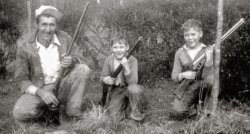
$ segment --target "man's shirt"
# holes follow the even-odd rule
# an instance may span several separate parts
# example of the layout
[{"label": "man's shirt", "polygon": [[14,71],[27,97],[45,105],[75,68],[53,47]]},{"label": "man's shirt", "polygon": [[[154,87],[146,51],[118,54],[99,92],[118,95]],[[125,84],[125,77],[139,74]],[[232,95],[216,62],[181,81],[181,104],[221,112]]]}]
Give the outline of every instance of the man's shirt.
[{"label": "man's shirt", "polygon": [[[44,84],[51,84],[55,82],[59,72],[60,68],[60,62],[59,58],[58,45],[60,46],[61,45],[55,33],[53,36],[53,37],[52,41],[48,47],[47,48],[41,44],[41,43],[36,40],[36,42],[38,53],[40,57],[41,67],[42,65],[42,70],[44,78]],[[35,94],[35,93],[38,88],[38,87],[32,85],[27,88],[26,93]]]}]

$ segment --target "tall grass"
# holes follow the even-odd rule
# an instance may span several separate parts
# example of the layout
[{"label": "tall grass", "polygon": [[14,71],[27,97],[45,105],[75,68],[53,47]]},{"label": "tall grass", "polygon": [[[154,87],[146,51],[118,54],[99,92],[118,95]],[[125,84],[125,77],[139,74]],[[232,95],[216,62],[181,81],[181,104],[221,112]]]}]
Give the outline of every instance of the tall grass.
[{"label": "tall grass", "polygon": [[241,134],[245,134],[250,133],[250,117],[246,114],[244,114],[236,108],[230,111],[226,111],[220,108],[216,114],[217,115],[203,116],[194,120],[188,119],[181,121],[168,120],[160,121],[156,124],[152,122],[146,122],[142,124],[138,125],[131,124],[129,120],[118,122],[111,120],[107,117],[101,108],[93,104],[91,109],[90,109],[82,115],[82,120],[78,121],[74,120],[66,121],[68,120],[62,120],[62,125],[57,128],[47,128],[43,126],[39,126],[36,124],[30,124],[25,127],[25,129],[21,128],[12,131],[13,134],[40,134],[44,133],[51,134],[60,134],[58,133],[72,134],[76,133],[81,134],[85,133],[104,134],[110,133],[129,134],[182,134]]}]

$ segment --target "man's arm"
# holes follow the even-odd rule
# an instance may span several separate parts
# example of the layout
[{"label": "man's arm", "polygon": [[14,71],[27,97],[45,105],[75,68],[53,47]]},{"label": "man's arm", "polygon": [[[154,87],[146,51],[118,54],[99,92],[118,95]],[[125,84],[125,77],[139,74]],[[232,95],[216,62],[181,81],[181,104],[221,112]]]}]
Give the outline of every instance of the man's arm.
[{"label": "man's arm", "polygon": [[27,53],[26,55],[25,49],[23,45],[19,45],[17,52],[17,67],[15,73],[15,78],[18,83],[18,87],[19,87],[22,93],[23,93],[30,87],[34,86],[30,80],[29,75],[30,75],[29,72],[29,63],[27,57]]}]

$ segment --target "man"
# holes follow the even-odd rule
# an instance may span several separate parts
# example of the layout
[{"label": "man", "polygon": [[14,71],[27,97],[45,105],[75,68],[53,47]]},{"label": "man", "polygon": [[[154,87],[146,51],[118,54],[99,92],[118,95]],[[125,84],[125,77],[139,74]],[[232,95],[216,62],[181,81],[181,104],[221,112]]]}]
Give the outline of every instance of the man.
[{"label": "man", "polygon": [[[62,15],[55,7],[49,6],[42,6],[35,11],[36,23],[36,30],[27,38],[26,38],[18,45],[17,58],[18,63],[15,75],[19,87],[23,93],[17,101],[13,110],[13,115],[16,120],[21,121],[25,121],[39,117],[45,112],[41,107],[48,104],[52,104],[57,105],[59,102],[65,105],[67,115],[74,117],[80,117],[81,111],[82,99],[86,90],[86,86],[90,73],[89,67],[83,63],[83,58],[76,45],[74,44],[70,55],[66,56],[66,52],[72,39],[68,34],[62,31],[58,30],[58,23],[62,17]],[[54,84],[58,76],[58,73],[61,67],[65,68],[70,71],[63,79],[61,83],[59,92],[57,98],[53,93]]]}]

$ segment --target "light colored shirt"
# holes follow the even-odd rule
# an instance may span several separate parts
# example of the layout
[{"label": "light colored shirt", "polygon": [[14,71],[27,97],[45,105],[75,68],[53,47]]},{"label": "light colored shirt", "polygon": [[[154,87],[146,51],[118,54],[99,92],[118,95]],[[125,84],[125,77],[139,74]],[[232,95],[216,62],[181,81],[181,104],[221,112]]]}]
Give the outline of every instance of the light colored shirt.
[{"label": "light colored shirt", "polygon": [[186,45],[186,44],[182,47],[185,49],[186,49],[188,54],[193,61],[195,57],[198,53],[203,47],[207,47],[205,45],[201,43],[198,48],[194,49],[189,49]]},{"label": "light colored shirt", "polygon": [[[53,39],[51,43],[47,48],[41,44],[36,40],[36,43],[38,51],[39,57],[40,55],[40,60],[43,72],[44,80],[44,84],[51,84],[55,82],[59,72],[60,68],[60,62],[59,58],[58,45],[61,45],[56,34],[54,34]],[[32,85],[27,88],[26,93],[35,94],[38,88],[34,85]]]}]

